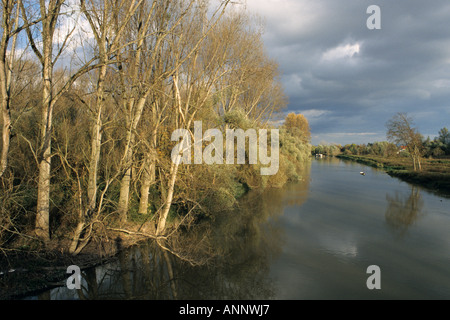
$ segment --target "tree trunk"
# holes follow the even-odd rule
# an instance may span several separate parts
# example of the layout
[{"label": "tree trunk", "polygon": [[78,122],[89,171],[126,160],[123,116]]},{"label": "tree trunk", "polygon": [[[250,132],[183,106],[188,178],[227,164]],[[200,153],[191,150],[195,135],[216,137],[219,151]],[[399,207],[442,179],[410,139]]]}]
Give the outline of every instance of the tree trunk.
[{"label": "tree trunk", "polygon": [[97,188],[98,171],[98,167],[100,159],[102,132],[101,134],[102,127],[101,112],[102,114],[101,106],[99,106],[98,111],[97,118],[92,129],[91,154],[89,164],[89,172],[87,193],[88,199],[88,212],[95,210],[96,204],[97,193],[98,187]]},{"label": "tree trunk", "polygon": [[129,130],[127,133],[127,144],[124,156],[124,173],[121,181],[120,188],[119,207],[118,207],[120,222],[124,224],[127,220],[128,209],[130,184],[131,180],[132,150],[133,139],[134,135]]},{"label": "tree trunk", "polygon": [[133,113],[133,108],[135,104],[132,99],[129,104],[129,109],[130,113],[134,114],[130,122],[129,127],[127,132],[125,152],[124,153],[124,174],[121,181],[119,203],[118,209],[121,223],[125,223],[127,220],[128,207],[130,194],[130,188],[132,168],[133,153],[134,149],[135,139],[136,134],[135,133],[143,111],[145,104],[147,96],[146,95],[138,99],[136,106],[136,111]]},{"label": "tree trunk", "polygon": [[88,187],[87,194],[89,203],[88,204],[88,212],[95,211],[98,186],[97,185],[98,171],[98,167],[100,159],[101,150],[102,132],[102,115],[104,103],[104,82],[106,75],[107,67],[105,63],[100,69],[98,82],[97,87],[97,99],[96,106],[97,106],[95,123],[92,129],[91,154],[89,165],[89,170]]},{"label": "tree trunk", "polygon": [[140,196],[139,209],[138,213],[144,215],[148,213],[148,205],[149,191],[151,186],[155,180],[155,171],[156,167],[155,165],[155,161],[152,156],[148,154],[145,161],[144,166],[144,171],[142,179],[142,183],[140,192]]},{"label": "tree trunk", "polygon": [[152,145],[151,148],[153,149],[148,151],[145,156],[144,167],[144,171],[142,179],[142,183],[140,193],[139,214],[148,214],[148,201],[149,191],[152,184],[154,184],[156,175],[156,148],[157,140],[156,142],[157,136],[157,130],[155,129],[152,133]]},{"label": "tree trunk", "polygon": [[171,206],[173,200],[174,188],[177,176],[177,173],[179,165],[179,160],[181,159],[181,155],[178,155],[176,163],[172,163],[170,172],[170,176],[169,187],[166,200],[163,211],[162,211],[158,222],[157,231],[157,235],[162,235],[165,230],[166,226],[166,223],[167,219]]},{"label": "tree trunk", "polygon": [[[2,149],[0,161],[0,178],[6,170],[7,166],[8,155],[10,146],[11,128],[10,101],[9,93],[7,86],[7,75],[6,54],[6,50],[7,42],[6,44],[3,39],[2,44],[0,62],[0,72],[1,92],[2,96],[1,103],[3,123],[2,124]],[[5,29],[4,31],[3,38],[7,37]]]},{"label": "tree trunk", "polygon": [[5,96],[3,96],[2,101],[2,115],[3,119],[2,130],[2,149],[0,161],[0,177],[2,177],[7,167],[8,155],[10,146],[11,128],[11,120],[9,104],[9,99]]},{"label": "tree trunk", "polygon": [[36,230],[36,235],[43,240],[46,241],[50,239],[50,225],[49,227],[50,220],[49,216],[50,208],[50,171],[51,169],[50,156],[48,152],[45,152],[44,156],[39,165],[39,175],[38,190],[37,209],[36,222],[35,226]]},{"label": "tree trunk", "polygon": [[[44,84],[42,100],[41,129],[41,149],[39,159],[39,174],[38,187],[37,210],[35,230],[37,236],[45,241],[50,240],[49,211],[50,213],[50,189],[51,167],[51,144],[52,122],[53,105],[52,96],[52,68],[50,59],[47,59],[47,63],[43,67],[43,74]],[[52,57],[48,53],[48,58]]]},{"label": "tree trunk", "polygon": [[417,161],[416,159],[417,163],[417,167],[420,172],[421,170],[421,160],[420,162],[421,153],[418,147],[416,145],[415,148],[415,154]]},{"label": "tree trunk", "polygon": [[17,4],[14,22],[12,23],[11,18],[8,14],[9,9],[12,12],[14,6],[14,2],[4,2],[3,4],[2,27],[3,31],[0,48],[0,76],[1,90],[0,90],[2,97],[1,103],[3,123],[2,124],[2,149],[0,157],[0,177],[2,177],[7,168],[10,145],[11,133],[11,114],[10,110],[11,96],[11,80],[12,66],[18,33],[14,33],[12,44],[10,49],[9,60],[7,57],[7,52],[11,30],[13,29],[19,19],[19,4]]}]

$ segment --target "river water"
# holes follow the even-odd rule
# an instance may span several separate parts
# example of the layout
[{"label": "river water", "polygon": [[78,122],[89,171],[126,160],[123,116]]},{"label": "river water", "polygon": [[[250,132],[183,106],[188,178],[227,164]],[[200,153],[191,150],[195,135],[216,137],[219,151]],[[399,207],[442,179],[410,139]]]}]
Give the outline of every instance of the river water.
[{"label": "river water", "polygon": [[[284,299],[450,299],[450,199],[391,177],[382,171],[359,164],[333,158],[313,160],[305,165],[302,181],[277,190],[270,190],[262,193],[251,192],[241,201],[239,211],[218,214],[214,222],[213,231],[201,236],[208,241],[208,252],[217,256],[206,265],[194,266],[162,250],[151,241],[123,252],[112,262],[83,272],[82,290],[70,290],[63,286],[28,298],[35,299]],[[370,276],[370,283],[379,283],[380,289],[369,289],[367,285]],[[368,266],[379,266],[379,273],[368,273]]]}]

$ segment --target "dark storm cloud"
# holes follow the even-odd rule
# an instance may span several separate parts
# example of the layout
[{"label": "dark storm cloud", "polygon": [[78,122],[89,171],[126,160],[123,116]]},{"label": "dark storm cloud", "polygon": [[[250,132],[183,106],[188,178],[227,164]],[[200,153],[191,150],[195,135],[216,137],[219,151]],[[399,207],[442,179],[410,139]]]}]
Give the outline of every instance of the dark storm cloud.
[{"label": "dark storm cloud", "polygon": [[[279,62],[283,75],[283,82],[290,101],[289,111],[304,113],[310,121],[314,144],[323,141],[343,143],[352,142],[367,142],[385,139],[385,123],[396,112],[407,112],[414,117],[423,135],[434,135],[441,128],[450,124],[450,0],[419,1],[415,0],[373,0],[369,1],[349,0],[338,1],[332,0],[248,0],[248,10],[257,12],[266,19],[265,40],[269,53]],[[365,24],[370,15],[365,12],[370,5],[378,5],[381,9],[381,30],[369,30]]]}]

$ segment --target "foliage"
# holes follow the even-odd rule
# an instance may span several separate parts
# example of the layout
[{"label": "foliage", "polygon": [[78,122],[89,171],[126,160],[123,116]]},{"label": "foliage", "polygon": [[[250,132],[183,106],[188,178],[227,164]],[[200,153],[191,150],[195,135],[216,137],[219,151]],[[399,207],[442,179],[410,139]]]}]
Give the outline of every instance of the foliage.
[{"label": "foliage", "polygon": [[327,145],[319,144],[318,146],[314,146],[311,148],[311,152],[313,155],[320,154],[326,155],[329,156],[335,156],[341,153],[341,147],[340,145],[330,144],[332,145]]},{"label": "foliage", "polygon": [[391,157],[397,155],[399,152],[399,148],[395,144],[385,141],[380,141],[382,142],[377,142],[365,144],[358,144],[360,145],[353,144],[349,144],[345,145],[341,148],[341,152],[346,155],[372,155],[384,157]]},{"label": "foliage", "polygon": [[305,116],[301,114],[289,113],[285,120],[284,126],[288,132],[292,135],[297,137],[304,143],[309,143],[311,138],[309,124]]},{"label": "foliage", "polygon": [[[194,0],[178,1],[132,1],[82,0],[76,4],[94,37],[79,47],[72,58],[68,47],[72,34],[61,31],[54,40],[50,24],[34,23],[45,10],[35,10],[33,2],[23,1],[26,10],[17,10],[17,1],[5,2],[6,13],[22,15],[33,12],[37,15],[20,18],[29,22],[20,32],[30,49],[21,56],[7,54],[0,57],[5,64],[11,60],[11,95],[8,104],[3,106],[13,126],[3,123],[3,134],[11,138],[5,152],[8,162],[2,161],[6,168],[0,177],[1,224],[0,247],[19,239],[25,233],[31,238],[46,241],[50,238],[73,253],[79,253],[90,240],[103,237],[105,231],[112,227],[133,228],[145,224],[149,235],[156,232],[164,215],[169,224],[161,230],[170,235],[169,229],[183,226],[187,230],[200,219],[212,219],[222,211],[230,208],[249,190],[284,186],[285,182],[301,179],[301,166],[310,156],[310,135],[308,122],[303,115],[289,115],[280,130],[280,163],[278,173],[272,176],[260,176],[260,165],[174,165],[170,154],[176,142],[171,140],[171,133],[182,128],[193,134],[193,121],[203,121],[203,131],[215,127],[224,132],[227,128],[254,129],[275,129],[269,123],[286,107],[287,101],[281,84],[277,62],[268,57],[262,42],[262,27],[245,12],[228,10],[229,1],[208,5]],[[80,51],[85,60],[68,68],[47,62],[62,57],[80,60]],[[64,0],[51,2],[56,8],[41,19],[52,19],[56,26],[60,23],[58,13]],[[47,47],[35,46],[33,36],[45,30]],[[43,233],[37,234],[39,215],[50,218]],[[41,194],[49,196],[48,203],[39,200]],[[3,40],[9,40],[13,34],[5,34]],[[52,52],[52,45],[59,50]]]},{"label": "foliage", "polygon": [[429,136],[423,143],[424,145],[425,151],[424,153],[426,157],[434,157],[438,158],[443,156],[450,155],[450,134],[447,128],[445,127],[438,132],[438,136],[431,140]]}]

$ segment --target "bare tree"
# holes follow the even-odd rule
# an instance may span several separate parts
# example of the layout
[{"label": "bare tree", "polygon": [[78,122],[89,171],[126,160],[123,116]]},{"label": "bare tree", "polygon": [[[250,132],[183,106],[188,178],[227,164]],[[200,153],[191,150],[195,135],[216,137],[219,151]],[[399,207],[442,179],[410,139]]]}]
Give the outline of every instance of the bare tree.
[{"label": "bare tree", "polygon": [[9,151],[12,126],[11,112],[12,86],[11,78],[17,39],[19,33],[26,28],[39,22],[39,19],[28,24],[23,24],[19,27],[20,7],[23,6],[21,0],[2,0],[1,7],[1,27],[2,33],[0,43],[0,82],[1,104],[3,122],[2,125],[2,149],[0,159],[0,176],[1,178],[7,169],[8,155]]},{"label": "bare tree", "polygon": [[[19,10],[14,1],[8,1],[4,0],[2,3],[2,36],[0,44],[0,69],[1,101],[3,122],[2,133],[2,150],[0,160],[0,177],[3,175],[7,167],[8,154],[10,145],[11,127],[11,116],[10,109],[11,95],[10,91],[11,87],[11,68],[14,51],[16,36],[14,38],[11,52],[10,53],[10,58],[8,59],[7,51],[10,37],[15,24],[18,19]],[[14,7],[16,11],[16,15],[13,14]]]},{"label": "bare tree", "polygon": [[118,46],[118,42],[126,24],[126,20],[131,16],[136,8],[133,4],[129,6],[128,16],[126,16],[122,28],[118,28],[118,34],[113,34],[116,29],[113,17],[117,15],[120,9],[115,2],[108,0],[99,1],[91,0],[86,3],[86,0],[80,0],[81,9],[89,24],[95,39],[96,44],[101,65],[98,71],[95,105],[93,111],[93,117],[94,121],[92,129],[91,154],[89,160],[89,179],[87,191],[88,197],[88,211],[95,210],[97,193],[98,166],[100,158],[102,137],[102,130],[103,122],[102,117],[105,101],[105,82],[108,66],[113,58],[114,48]]},{"label": "bare tree", "polygon": [[[51,144],[52,122],[53,111],[56,100],[54,98],[53,67],[55,62],[53,59],[54,35],[63,0],[52,0],[48,2],[41,0],[39,4],[40,6],[40,15],[42,18],[42,27],[40,31],[42,39],[42,51],[40,51],[36,45],[30,28],[27,28],[28,37],[32,48],[39,60],[42,66],[42,70],[43,88],[41,100],[42,103],[40,128],[41,134],[41,143],[38,154],[39,164],[38,198],[37,203],[36,225],[35,229],[36,235],[44,240],[49,240],[50,236],[49,223],[51,161]],[[23,14],[25,21],[27,14],[23,7]]]},{"label": "bare tree", "polygon": [[279,108],[285,105],[286,98],[282,90],[277,63],[268,57],[261,38],[262,28],[258,21],[251,20],[245,12],[233,12],[223,19],[219,25],[217,32],[214,36],[220,41],[219,48],[227,59],[227,63],[221,66],[227,71],[215,84],[216,99],[215,110],[217,115],[221,116],[238,111],[248,120],[251,125],[260,125],[266,123]]},{"label": "bare tree", "polygon": [[[212,17],[208,19],[207,14],[207,7],[204,6],[199,8],[190,19],[187,25],[180,25],[180,28],[184,28],[188,30],[188,36],[179,38],[175,37],[172,40],[171,55],[174,65],[178,66],[172,75],[172,92],[173,96],[172,109],[172,119],[176,129],[185,129],[193,135],[191,126],[197,114],[213,96],[214,83],[222,76],[221,69],[222,65],[210,64],[211,61],[200,55],[200,47],[207,36],[212,33],[224,14],[228,2],[224,2],[216,10]],[[179,153],[171,164],[167,180],[167,194],[164,200],[164,205],[158,217],[157,231],[157,235],[162,235],[166,230],[166,223],[174,198],[175,187],[180,163],[181,156]]]},{"label": "bare tree", "polygon": [[[92,112],[93,124],[91,130],[91,151],[88,162],[87,207],[79,209],[79,219],[69,251],[73,253],[78,253],[86,241],[79,243],[80,236],[83,231],[88,225],[87,219],[91,214],[101,212],[101,207],[96,211],[97,204],[98,182],[99,165],[101,152],[103,127],[103,116],[106,100],[105,83],[107,75],[107,70],[110,64],[117,63],[116,56],[121,44],[121,39],[131,18],[141,4],[143,0],[136,2],[119,2],[108,0],[80,0],[81,11],[91,27],[98,53],[99,65],[97,76],[94,107],[90,109]],[[119,27],[115,23],[120,15],[122,22]],[[79,188],[80,206],[82,206],[81,196],[82,190]],[[81,186],[79,180],[77,185]],[[92,219],[90,226],[95,219]]]},{"label": "bare tree", "polygon": [[208,33],[222,16],[229,1],[222,1],[212,14],[210,23],[193,45],[177,52],[181,55],[165,66],[162,72],[155,73],[155,70],[159,70],[160,63],[158,60],[162,54],[173,55],[174,46],[178,46],[195,30],[187,28],[192,13],[207,8],[206,2],[193,0],[175,0],[171,1],[154,1],[149,8],[143,7],[137,17],[136,29],[130,33],[136,36],[135,43],[122,58],[128,64],[122,64],[119,72],[123,86],[123,101],[122,105],[125,112],[126,126],[125,148],[123,159],[123,176],[121,181],[119,202],[118,209],[121,221],[125,222],[127,218],[133,160],[133,156],[136,146],[136,131],[149,97],[153,90],[157,89],[160,83],[174,75],[178,70],[199,48]]},{"label": "bare tree", "polygon": [[421,170],[421,159],[423,151],[423,147],[422,136],[414,126],[413,119],[405,113],[397,113],[393,118],[388,121],[386,125],[388,130],[387,133],[387,139],[392,142],[398,145],[404,145],[406,148],[413,163],[413,167],[414,171]]},{"label": "bare tree", "polygon": [[[262,185],[253,178],[256,171],[251,165],[215,167],[206,164],[193,167],[172,160],[170,151],[174,144],[169,135],[177,129],[182,129],[190,135],[197,135],[195,121],[203,120],[205,130],[208,125],[224,127],[230,124],[242,128],[267,128],[274,112],[285,103],[276,63],[266,55],[261,38],[261,31],[245,13],[226,11],[232,1],[184,0],[77,0],[77,7],[67,0],[2,0],[3,39],[0,43],[0,78],[3,118],[3,141],[1,169],[3,174],[9,149],[9,161],[14,160],[14,165],[8,166],[8,178],[2,178],[3,182],[19,182],[27,197],[21,204],[25,212],[37,210],[34,228],[37,236],[45,241],[62,237],[69,237],[68,251],[77,255],[92,239],[100,241],[109,236],[108,229],[159,240],[162,246],[174,247],[172,241],[180,226],[192,226],[197,213],[222,204],[235,203],[234,178],[256,187]],[[34,54],[33,58],[18,57],[13,61],[14,37],[22,30],[26,32],[25,42]],[[75,11],[83,21],[79,26],[88,36],[79,47],[68,46],[76,34],[78,25],[65,31],[66,19],[72,19]],[[152,220],[155,225],[143,222],[139,230],[135,221],[128,221],[129,213],[137,212],[148,216],[139,218]],[[23,138],[9,148],[11,131],[11,103],[14,129]],[[70,56],[80,62],[69,71],[60,58]],[[110,225],[118,217],[124,224],[119,229]],[[181,213],[169,224],[169,212]],[[194,158],[200,155],[198,143],[194,148]],[[50,210],[54,224],[58,228],[50,229]],[[36,209],[30,199],[37,199]],[[0,185],[7,192],[15,191]]]},{"label": "bare tree", "polygon": [[58,100],[71,86],[79,77],[86,73],[99,67],[102,63],[94,63],[98,58],[94,56],[66,79],[63,79],[63,83],[57,88],[54,79],[54,68],[55,64],[65,50],[75,28],[65,34],[61,41],[57,41],[55,34],[60,16],[62,15],[61,10],[65,0],[49,0],[51,1],[39,0],[39,21],[42,21],[37,29],[41,43],[40,47],[36,44],[28,17],[29,14],[21,2],[22,17],[25,22],[27,35],[32,49],[41,64],[41,74],[43,82],[41,101],[40,138],[40,143],[37,154],[39,165],[37,208],[35,232],[38,237],[45,241],[50,239],[49,212],[50,214],[50,191],[51,163],[52,153],[51,144],[53,125],[53,113],[55,105]]},{"label": "bare tree", "polygon": [[[136,21],[133,29],[127,30],[131,38],[134,35],[133,43],[126,47],[128,51],[121,53],[121,60],[126,62],[120,63],[119,70],[120,81],[122,85],[122,104],[125,115],[126,128],[125,147],[122,162],[123,172],[121,182],[118,209],[121,222],[125,222],[127,218],[128,206],[130,194],[130,189],[133,155],[135,144],[136,131],[149,95],[151,92],[151,82],[150,80],[152,76],[154,56],[157,53],[168,30],[158,28],[154,34],[152,28],[157,15],[161,14],[166,17],[169,2],[162,2],[154,1],[150,4],[146,2],[142,5],[136,15]],[[146,46],[150,39],[154,40],[153,45],[153,52],[146,52]],[[144,61],[146,57],[149,61]],[[161,24],[165,25],[165,21]]]}]

